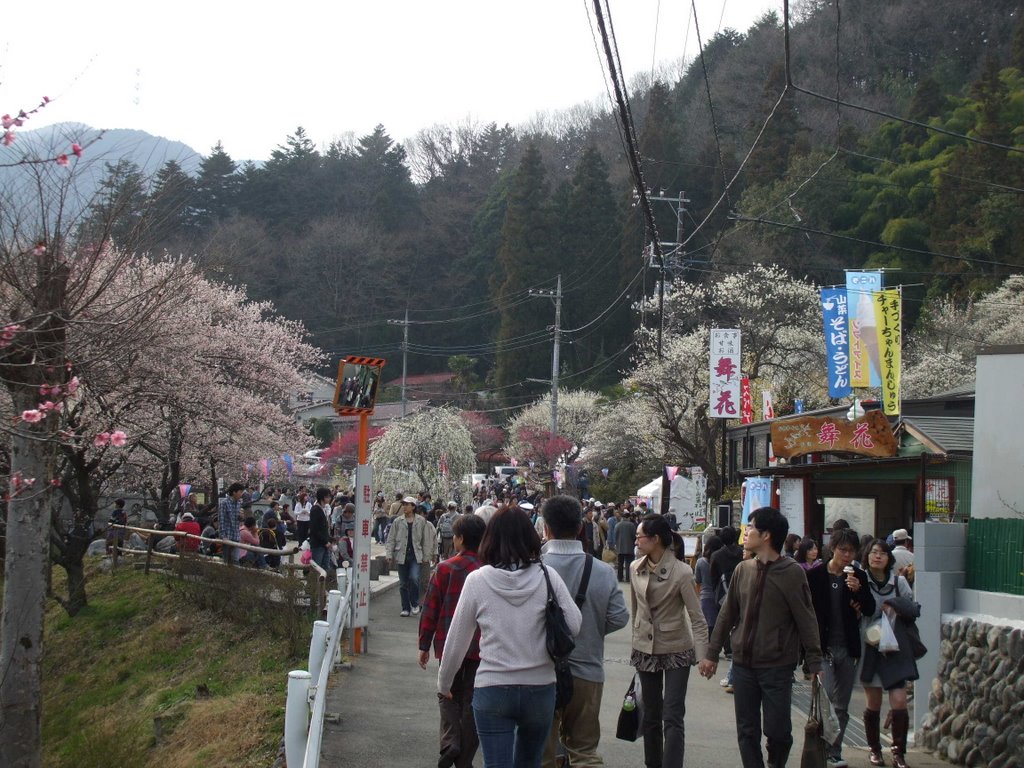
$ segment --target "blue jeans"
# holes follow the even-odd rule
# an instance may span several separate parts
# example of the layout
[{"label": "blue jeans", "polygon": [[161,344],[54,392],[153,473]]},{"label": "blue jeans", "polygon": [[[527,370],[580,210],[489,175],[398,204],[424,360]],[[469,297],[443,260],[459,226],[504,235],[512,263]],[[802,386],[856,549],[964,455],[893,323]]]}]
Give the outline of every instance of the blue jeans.
[{"label": "blue jeans", "polygon": [[420,564],[414,560],[398,564],[397,568],[399,579],[399,591],[403,611],[409,611],[419,605],[419,588]]},{"label": "blue jeans", "polygon": [[330,552],[327,547],[313,546],[311,549],[311,560],[328,572],[334,569],[331,563]]},{"label": "blue jeans", "polygon": [[554,683],[540,686],[491,686],[475,689],[472,704],[477,731],[484,758],[485,768],[540,768],[544,749],[554,719],[555,687]]}]

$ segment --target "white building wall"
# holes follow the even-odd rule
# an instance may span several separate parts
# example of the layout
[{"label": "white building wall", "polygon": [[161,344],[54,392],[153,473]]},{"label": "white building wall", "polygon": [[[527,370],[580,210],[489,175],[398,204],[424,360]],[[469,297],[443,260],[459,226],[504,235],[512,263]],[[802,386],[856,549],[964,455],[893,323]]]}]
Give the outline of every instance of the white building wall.
[{"label": "white building wall", "polygon": [[977,518],[1007,518],[1016,514],[1007,504],[1024,514],[1024,346],[993,348],[978,356],[977,363],[971,516]]}]

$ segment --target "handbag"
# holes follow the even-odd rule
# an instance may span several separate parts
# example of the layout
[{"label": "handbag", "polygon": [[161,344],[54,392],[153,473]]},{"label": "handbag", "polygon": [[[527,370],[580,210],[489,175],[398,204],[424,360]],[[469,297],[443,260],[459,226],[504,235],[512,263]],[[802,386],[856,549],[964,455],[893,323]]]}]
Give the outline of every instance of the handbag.
[{"label": "handbag", "polygon": [[826,744],[823,738],[823,728],[821,718],[821,707],[820,698],[822,693],[820,684],[815,674],[812,684],[811,702],[809,714],[805,727],[805,736],[801,757],[800,768],[824,768],[826,764]]},{"label": "handbag", "polygon": [[[901,623],[906,635],[910,642],[913,658],[918,660],[928,653],[928,649],[923,643],[915,619],[902,617],[898,617]],[[899,579],[897,578],[895,584],[896,593],[899,597]]]},{"label": "handbag", "polygon": [[616,730],[616,738],[627,741],[634,742],[639,738],[641,732],[642,714],[642,702],[636,691],[636,676],[635,674],[624,697],[622,707],[619,712]]},{"label": "handbag", "polygon": [[[555,709],[562,709],[572,700],[574,685],[568,659],[575,647],[575,639],[566,622],[564,613],[555,596],[546,567],[540,563],[546,583],[547,593],[547,601],[545,607],[545,621],[546,649],[554,664],[556,676],[556,694]],[[592,557],[586,556],[583,574],[575,599],[577,606],[581,605],[585,597],[593,562]]]},{"label": "handbag", "polygon": [[611,549],[607,548],[602,551],[602,558],[603,562],[610,564],[616,564],[618,557],[616,552]]}]

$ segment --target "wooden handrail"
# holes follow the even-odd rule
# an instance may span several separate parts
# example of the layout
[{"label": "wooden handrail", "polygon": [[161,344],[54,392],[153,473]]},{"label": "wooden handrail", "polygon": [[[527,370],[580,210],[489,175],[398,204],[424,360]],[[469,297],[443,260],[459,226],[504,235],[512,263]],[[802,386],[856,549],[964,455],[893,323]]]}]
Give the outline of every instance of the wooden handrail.
[{"label": "wooden handrail", "polygon": [[146,528],[140,528],[126,525],[110,524],[110,528],[135,532],[145,536],[171,536],[177,538],[183,538],[211,544],[227,545],[255,553],[286,557],[296,554],[299,550],[298,544],[288,549],[271,549],[218,538],[214,539],[198,536],[182,531],[168,531]]}]

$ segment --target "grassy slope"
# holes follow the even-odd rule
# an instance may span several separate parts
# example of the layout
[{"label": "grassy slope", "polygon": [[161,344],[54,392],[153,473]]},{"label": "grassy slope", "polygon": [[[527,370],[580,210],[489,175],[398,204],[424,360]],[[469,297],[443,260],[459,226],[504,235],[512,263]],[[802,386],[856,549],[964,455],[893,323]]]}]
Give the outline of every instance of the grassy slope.
[{"label": "grassy slope", "polygon": [[[257,626],[241,626],[212,612],[195,609],[176,582],[158,573],[147,577],[129,567],[110,573],[91,572],[88,586],[90,605],[78,617],[70,618],[54,603],[48,611],[45,639],[43,725],[44,765],[56,768],[149,767],[172,768],[271,765],[282,733],[287,672],[306,663],[287,658],[286,642]],[[54,590],[62,593],[62,571],[54,569]],[[163,736],[157,744],[154,719],[160,717]],[[202,684],[210,691],[208,697],[196,694]]]}]

